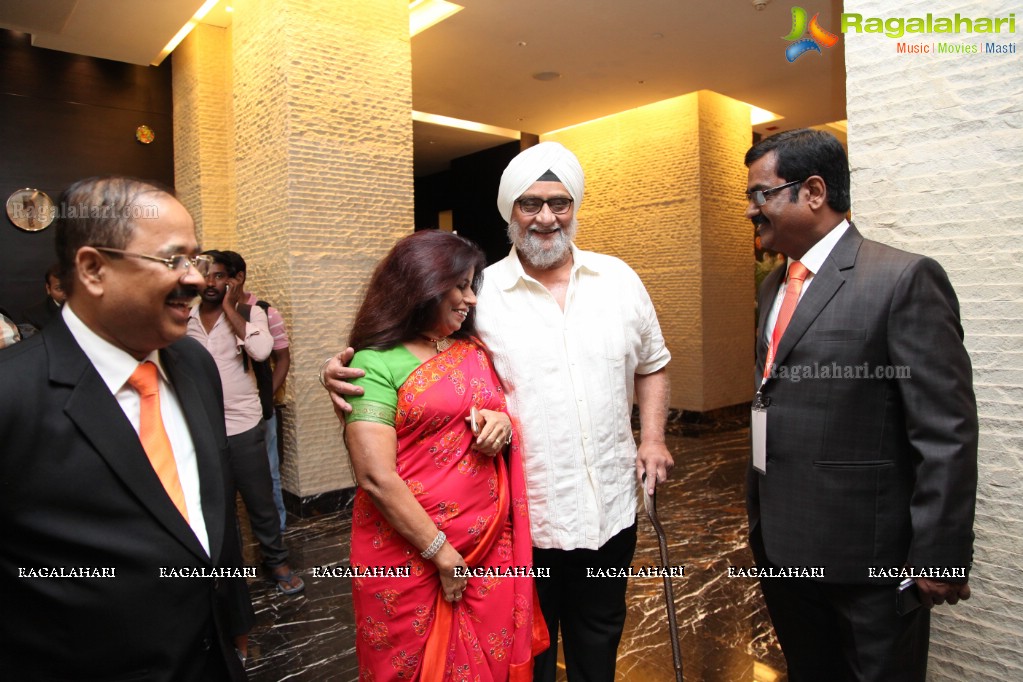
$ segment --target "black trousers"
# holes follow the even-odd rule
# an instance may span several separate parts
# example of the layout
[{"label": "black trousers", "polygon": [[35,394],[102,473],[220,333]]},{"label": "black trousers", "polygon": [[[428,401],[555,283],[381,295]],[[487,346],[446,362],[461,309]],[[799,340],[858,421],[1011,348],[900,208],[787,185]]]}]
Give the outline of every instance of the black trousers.
[{"label": "black trousers", "polygon": [[288,552],[281,537],[280,522],[273,497],[272,481],[265,445],[265,426],[262,419],[255,428],[233,436],[228,436],[231,485],[230,490],[240,492],[248,514],[253,534],[261,546],[264,562],[270,570],[287,562]]},{"label": "black trousers", "polygon": [[550,635],[551,647],[535,658],[533,682],[555,682],[559,628],[562,638],[568,679],[573,682],[614,682],[618,647],[625,623],[627,578],[587,577],[587,568],[625,568],[631,565],[637,538],[637,525],[633,523],[596,550],[583,549],[567,550],[532,548],[535,567],[549,569],[550,577],[535,579],[541,608]]},{"label": "black trousers", "polygon": [[924,682],[926,677],[929,636],[930,611],[922,606],[904,616],[896,614],[896,586],[828,584],[797,578],[762,578],[760,582],[767,606],[786,659],[789,682]]}]

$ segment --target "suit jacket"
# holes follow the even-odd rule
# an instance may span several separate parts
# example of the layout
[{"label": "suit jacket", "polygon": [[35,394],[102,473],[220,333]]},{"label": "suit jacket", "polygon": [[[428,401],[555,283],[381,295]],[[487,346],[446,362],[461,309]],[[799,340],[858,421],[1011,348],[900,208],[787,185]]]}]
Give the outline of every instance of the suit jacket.
[{"label": "suit jacket", "polygon": [[[0,670],[18,680],[156,680],[170,682],[245,678],[229,637],[248,631],[253,614],[243,578],[160,578],[160,568],[238,567],[241,563],[232,500],[227,495],[222,461],[227,447],[218,372],[208,352],[188,338],[161,350],[161,360],[183,408],[196,451],[203,511],[209,537],[209,558],[160,483],[129,420],[60,317],[38,334],[0,354],[0,526],[5,534],[0,546]],[[82,568],[113,568],[116,578],[25,577],[32,570]]]},{"label": "suit jacket", "polygon": [[[767,417],[767,475],[749,468],[747,496],[751,546],[759,563],[766,559],[778,566],[825,566],[825,582],[847,583],[892,582],[898,579],[870,579],[870,567],[890,569],[904,566],[970,568],[977,478],[977,417],[970,360],[963,346],[958,301],[945,273],[935,261],[864,239],[852,225],[838,242],[800,301],[777,349],[775,375],[762,387]],[[768,347],[764,334],[768,313],[785,273],[784,266],[771,273],[760,288],[756,381],[759,386]]]},{"label": "suit jacket", "polygon": [[23,314],[23,321],[38,330],[42,329],[47,325],[56,317],[59,315],[61,308],[51,297],[46,296],[45,300],[41,301],[26,309]]}]

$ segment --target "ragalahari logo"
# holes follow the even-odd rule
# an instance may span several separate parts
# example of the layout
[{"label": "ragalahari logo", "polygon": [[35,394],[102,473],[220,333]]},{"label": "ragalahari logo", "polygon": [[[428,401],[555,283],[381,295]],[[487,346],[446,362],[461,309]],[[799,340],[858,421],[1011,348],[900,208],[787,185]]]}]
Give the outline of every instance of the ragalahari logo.
[{"label": "ragalahari logo", "polygon": [[[830,48],[838,42],[839,37],[822,28],[818,21],[819,13],[807,22],[808,13],[801,7],[795,6],[791,8],[792,18],[792,30],[783,39],[792,43],[786,49],[785,53],[787,61],[792,63],[799,57],[809,51],[822,52],[821,47]],[[808,32],[810,37],[806,38],[802,37]]]}]

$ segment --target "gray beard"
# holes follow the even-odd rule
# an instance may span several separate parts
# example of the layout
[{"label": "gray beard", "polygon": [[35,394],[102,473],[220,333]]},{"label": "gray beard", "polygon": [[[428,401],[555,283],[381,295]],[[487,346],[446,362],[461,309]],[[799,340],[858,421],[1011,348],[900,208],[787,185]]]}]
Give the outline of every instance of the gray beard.
[{"label": "gray beard", "polygon": [[577,231],[577,222],[574,216],[569,225],[556,233],[554,239],[549,242],[544,242],[527,228],[523,228],[515,221],[510,222],[507,228],[508,238],[515,247],[520,258],[532,267],[542,270],[548,270],[562,264],[570,254],[572,241]]}]

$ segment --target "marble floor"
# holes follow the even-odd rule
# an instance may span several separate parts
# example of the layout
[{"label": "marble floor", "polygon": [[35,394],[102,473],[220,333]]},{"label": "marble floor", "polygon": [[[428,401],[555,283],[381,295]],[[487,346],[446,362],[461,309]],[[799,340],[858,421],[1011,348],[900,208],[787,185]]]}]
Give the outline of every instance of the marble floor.
[{"label": "marble floor", "polygon": [[[678,427],[668,439],[676,464],[672,479],[658,491],[657,509],[668,540],[669,564],[685,566],[684,576],[672,580],[686,682],[785,682],[785,662],[775,639],[755,579],[728,576],[728,566],[750,566],[753,560],[746,546],[743,489],[745,463],[748,456],[748,431],[742,427],[693,437]],[[253,682],[345,682],[358,680],[349,579],[341,578],[313,578],[312,567],[347,563],[350,518],[343,512],[309,519],[291,519],[285,540],[291,552],[291,565],[304,577],[307,587],[303,595],[288,597],[277,593],[268,581],[260,579],[250,585],[258,620],[250,638],[249,676]],[[616,680],[632,682],[672,682],[675,678],[662,579],[634,578],[629,583],[627,623],[619,653]],[[660,565],[657,537],[645,514],[640,510],[639,535],[634,567]],[[255,565],[258,551],[245,529],[246,564]]]}]

